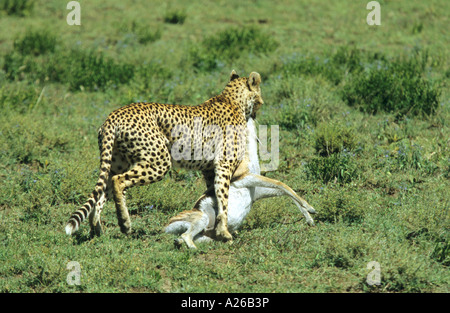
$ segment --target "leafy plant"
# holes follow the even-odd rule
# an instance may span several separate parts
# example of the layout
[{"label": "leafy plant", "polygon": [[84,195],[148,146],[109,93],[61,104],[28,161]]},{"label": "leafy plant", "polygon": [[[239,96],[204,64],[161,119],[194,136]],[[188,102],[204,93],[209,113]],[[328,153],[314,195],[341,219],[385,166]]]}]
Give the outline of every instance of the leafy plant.
[{"label": "leafy plant", "polygon": [[15,15],[23,17],[24,16],[30,15],[33,9],[35,1],[31,0],[4,0],[0,1],[0,11],[4,11],[7,15]]},{"label": "leafy plant", "polygon": [[137,39],[137,41],[141,44],[148,44],[160,39],[162,35],[161,29],[158,27],[154,28],[146,24],[143,24],[133,21],[132,20],[131,25],[124,25],[120,28],[124,31],[130,32],[136,35]]},{"label": "leafy plant", "polygon": [[425,53],[421,55],[417,53],[413,57],[380,63],[368,70],[368,73],[362,72],[353,76],[343,88],[342,93],[342,98],[348,105],[357,107],[362,111],[373,114],[382,111],[396,114],[397,118],[407,115],[416,116],[428,116],[434,114],[438,106],[441,92],[439,87],[425,78],[424,74],[427,64],[428,55]]},{"label": "leafy plant", "polygon": [[19,38],[14,41],[14,50],[15,50],[23,55],[29,55],[27,54],[37,55],[44,54],[48,52],[54,52],[57,41],[55,36],[49,32],[45,30],[36,30],[38,31],[28,30],[23,37]]},{"label": "leafy plant", "polygon": [[360,50],[354,49],[350,49],[346,47],[341,47],[335,52],[326,57],[322,57],[309,55],[303,55],[295,54],[285,59],[279,70],[286,76],[297,76],[301,75],[316,76],[322,76],[334,84],[339,84],[348,73],[355,73],[363,70],[362,61],[363,63],[363,56]]},{"label": "leafy plant", "polygon": [[66,74],[69,80],[70,89],[75,90],[82,88],[94,89],[106,87],[108,85],[117,85],[126,83],[132,79],[134,75],[134,66],[127,64],[118,64],[111,59],[106,57],[102,54],[91,51],[87,52],[74,50],[70,52],[68,67]]},{"label": "leafy plant", "polygon": [[355,148],[356,142],[356,137],[352,128],[344,126],[339,124],[333,123],[322,123],[316,130],[314,136],[314,147],[317,153],[321,156],[329,156],[333,154],[338,153],[345,151],[350,151]]},{"label": "leafy plant", "polygon": [[351,191],[347,188],[335,188],[325,187],[321,193],[320,201],[319,205],[320,209],[315,220],[324,222],[335,223],[339,221],[350,223],[360,222],[364,216],[364,211],[362,207],[351,193]]},{"label": "leafy plant", "polygon": [[134,77],[135,67],[130,64],[120,64],[100,53],[92,51],[70,50],[41,57],[37,59],[31,56],[24,56],[14,52],[8,53],[4,58],[3,68],[6,73],[6,77],[12,80],[29,78],[33,80],[61,82],[68,83],[71,90],[87,89],[89,90],[104,89],[105,87],[128,83]]},{"label": "leafy plant", "polygon": [[20,82],[13,88],[8,88],[5,86],[0,87],[0,110],[9,110],[18,112],[23,113],[30,111],[35,105],[38,102],[40,93],[38,89],[26,83]]},{"label": "leafy plant", "polygon": [[174,10],[167,12],[164,16],[164,21],[165,23],[176,24],[183,24],[185,21],[187,17],[187,15],[184,11],[180,10]]},{"label": "leafy plant", "polygon": [[343,184],[351,182],[353,179],[357,178],[359,172],[356,163],[355,163],[351,154],[346,152],[342,153],[336,153],[326,157],[318,156],[320,157],[314,157],[308,161],[305,166],[306,176],[310,179],[318,180],[324,183],[326,183],[334,181]]},{"label": "leafy plant", "polygon": [[239,28],[233,27],[220,32],[203,40],[199,46],[191,47],[190,54],[193,59],[193,64],[196,68],[208,70],[212,70],[218,67],[220,63],[227,62],[237,59],[243,55],[247,55],[251,53],[256,54],[262,54],[274,51],[278,45],[276,40],[256,27],[243,27]]},{"label": "leafy plant", "polygon": [[159,28],[155,30],[152,30],[148,28],[147,29],[143,29],[139,30],[137,34],[138,38],[138,42],[142,44],[146,44],[151,43],[160,39],[162,35],[161,31]]},{"label": "leafy plant", "polygon": [[431,255],[431,258],[436,260],[438,262],[446,266],[450,266],[450,245],[448,241],[448,237],[447,239],[443,238],[440,238],[436,240],[435,246]]}]

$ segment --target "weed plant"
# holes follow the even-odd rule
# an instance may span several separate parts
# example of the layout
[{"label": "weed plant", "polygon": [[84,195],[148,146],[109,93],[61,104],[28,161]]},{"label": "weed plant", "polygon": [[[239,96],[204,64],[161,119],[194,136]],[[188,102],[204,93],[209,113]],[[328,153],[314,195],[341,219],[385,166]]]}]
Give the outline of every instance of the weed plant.
[{"label": "weed plant", "polygon": [[334,123],[323,123],[317,127],[314,136],[314,147],[318,155],[323,156],[329,156],[336,153],[345,152],[349,152],[355,148],[357,139],[353,129],[352,128]]},{"label": "weed plant", "polygon": [[56,43],[56,36],[45,30],[36,30],[38,31],[28,30],[23,37],[19,38],[14,41],[14,50],[23,55],[27,55],[31,54],[36,56],[50,52],[50,53],[55,51]]},{"label": "weed plant", "polygon": [[340,153],[335,153],[329,156],[324,157],[320,156],[313,157],[306,163],[305,168],[307,179],[318,180],[326,184],[330,182],[345,184],[352,182],[354,179],[358,178],[359,171],[358,166],[354,159],[354,154],[347,152]]},{"label": "weed plant", "polygon": [[35,1],[31,0],[3,0],[1,1],[0,2],[0,12],[4,12],[8,15],[14,15],[22,17],[27,16],[29,16],[32,12],[34,7]]},{"label": "weed plant", "polygon": [[254,26],[240,28],[232,27],[206,38],[197,46],[191,47],[190,53],[194,67],[200,70],[210,71],[223,66],[231,61],[239,58],[243,55],[254,54],[266,54],[275,50],[278,44],[274,38]]},{"label": "weed plant", "polygon": [[185,11],[181,10],[170,10],[172,11],[168,11],[164,16],[164,21],[165,23],[174,24],[183,24],[185,21],[187,17],[187,15]]},{"label": "weed plant", "polygon": [[4,57],[3,69],[10,80],[19,80],[28,79],[41,81],[62,82],[68,83],[71,90],[76,90],[83,89],[92,90],[103,89],[109,86],[117,87],[120,84],[128,83],[134,75],[135,71],[135,66],[128,64],[118,64],[112,59],[107,57],[103,54],[92,51],[76,50],[69,50],[53,55],[48,55],[38,58],[31,56],[24,56],[15,52],[11,52]]},{"label": "weed plant", "polygon": [[428,116],[433,115],[438,107],[439,102],[440,90],[436,83],[432,83],[426,76],[428,53],[419,54],[417,53],[408,58],[401,58],[388,62],[384,62],[374,65],[366,72],[362,72],[355,76],[349,83],[345,85],[342,91],[342,99],[350,106],[355,106],[365,112],[373,114],[382,111],[395,114],[398,119],[404,116]]}]

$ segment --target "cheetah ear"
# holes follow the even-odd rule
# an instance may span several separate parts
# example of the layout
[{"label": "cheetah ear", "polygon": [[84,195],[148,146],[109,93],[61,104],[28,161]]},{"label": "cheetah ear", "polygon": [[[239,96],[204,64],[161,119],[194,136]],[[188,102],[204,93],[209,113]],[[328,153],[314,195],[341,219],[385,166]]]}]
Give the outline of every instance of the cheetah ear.
[{"label": "cheetah ear", "polygon": [[261,78],[260,74],[256,72],[252,72],[249,77],[248,82],[249,88],[251,91],[255,91],[259,89],[259,86],[261,82]]},{"label": "cheetah ear", "polygon": [[234,81],[232,80],[239,78],[239,76],[234,69],[233,69],[230,75],[230,81]]}]

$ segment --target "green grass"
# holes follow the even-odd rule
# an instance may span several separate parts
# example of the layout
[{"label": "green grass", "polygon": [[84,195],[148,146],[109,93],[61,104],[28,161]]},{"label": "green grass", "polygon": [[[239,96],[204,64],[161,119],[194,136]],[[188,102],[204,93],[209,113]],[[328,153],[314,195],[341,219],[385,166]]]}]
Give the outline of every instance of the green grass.
[{"label": "green grass", "polygon": [[47,52],[54,52],[56,44],[56,36],[53,35],[44,30],[45,31],[29,31],[22,37],[17,39],[14,43],[14,50],[15,50],[24,55],[31,54],[37,55],[46,53]]},{"label": "green grass", "polygon": [[[82,9],[81,26],[66,25],[66,8],[57,1],[2,1],[0,8],[0,165],[0,292],[411,292],[449,292],[450,164],[450,106],[447,26],[445,1],[381,1],[382,26],[367,26],[365,5],[351,0],[332,4],[319,0],[302,3],[287,0],[274,5],[273,1],[242,2],[232,0],[224,3],[198,1],[151,4],[143,0],[127,4],[117,1],[80,1]],[[137,100],[196,105],[223,90],[232,69],[244,76],[255,70],[261,74],[264,104],[257,118],[261,125],[280,125],[280,168],[264,175],[286,182],[317,210],[316,227],[307,227],[302,216],[288,198],[266,199],[257,203],[231,245],[219,242],[198,245],[199,250],[175,249],[172,236],[161,232],[171,216],[192,206],[205,189],[200,173],[174,169],[162,182],[128,190],[127,199],[134,231],[129,237],[120,233],[113,203],[107,203],[103,213],[105,236],[90,239],[88,222],[72,237],[65,236],[64,227],[69,215],[86,200],[98,177],[97,129],[112,110]],[[368,263],[375,260],[381,267],[381,285],[367,285]],[[81,285],[67,284],[68,262],[77,261],[81,267]]]},{"label": "green grass", "polygon": [[30,0],[2,0],[0,3],[0,13],[5,13],[8,15],[14,15],[23,17],[24,16],[30,15],[33,10],[34,4],[34,2]]},{"label": "green grass", "polygon": [[164,15],[164,21],[165,23],[176,24],[183,24],[185,21],[187,17],[187,15],[184,11],[180,10],[171,10]]},{"label": "green grass", "polygon": [[243,55],[254,54],[266,54],[274,51],[278,44],[276,40],[270,36],[262,32],[259,28],[253,27],[232,27],[218,33],[205,39],[199,44],[192,46],[190,53],[194,67],[200,70],[214,70],[221,67],[224,67],[225,63],[239,58]]}]

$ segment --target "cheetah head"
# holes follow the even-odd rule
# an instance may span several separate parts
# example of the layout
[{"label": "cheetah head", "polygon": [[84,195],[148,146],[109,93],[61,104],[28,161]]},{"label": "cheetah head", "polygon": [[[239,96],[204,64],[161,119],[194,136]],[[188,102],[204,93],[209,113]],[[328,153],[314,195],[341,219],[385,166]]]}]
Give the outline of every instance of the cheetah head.
[{"label": "cheetah head", "polygon": [[247,119],[250,117],[255,118],[257,112],[264,102],[261,95],[260,85],[261,81],[261,77],[259,73],[255,72],[250,73],[249,77],[241,77],[233,70],[230,75],[230,80],[228,84],[225,89],[225,91],[229,91],[230,93],[234,94],[236,99],[243,108]]}]

